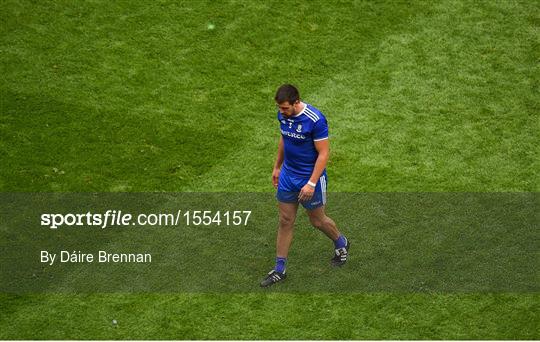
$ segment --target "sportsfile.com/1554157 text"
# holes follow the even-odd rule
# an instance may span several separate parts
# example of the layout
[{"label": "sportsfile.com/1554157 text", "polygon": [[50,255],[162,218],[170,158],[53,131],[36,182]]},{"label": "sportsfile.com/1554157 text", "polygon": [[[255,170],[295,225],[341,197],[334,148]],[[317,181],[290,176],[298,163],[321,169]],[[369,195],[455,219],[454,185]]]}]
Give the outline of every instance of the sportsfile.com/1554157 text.
[{"label": "sportsfile.com/1554157 text", "polygon": [[108,210],[104,213],[94,213],[90,212],[82,213],[47,213],[41,214],[41,225],[53,229],[65,226],[72,227],[97,227],[103,229],[111,227],[144,226],[208,226],[212,225],[223,226],[234,226],[247,225],[252,212],[251,210],[228,210],[224,211],[200,210],[178,210],[174,213],[161,213],[141,214],[133,215],[129,213],[125,213],[120,210]]}]

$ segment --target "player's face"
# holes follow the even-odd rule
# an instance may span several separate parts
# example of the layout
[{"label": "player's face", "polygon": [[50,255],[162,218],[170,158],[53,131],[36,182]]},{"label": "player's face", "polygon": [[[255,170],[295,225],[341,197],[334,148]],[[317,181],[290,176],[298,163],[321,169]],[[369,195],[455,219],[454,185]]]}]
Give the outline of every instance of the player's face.
[{"label": "player's face", "polygon": [[288,117],[292,116],[297,114],[295,110],[295,106],[294,104],[290,104],[288,101],[284,101],[286,102],[280,103],[277,105],[280,112],[284,115]]}]

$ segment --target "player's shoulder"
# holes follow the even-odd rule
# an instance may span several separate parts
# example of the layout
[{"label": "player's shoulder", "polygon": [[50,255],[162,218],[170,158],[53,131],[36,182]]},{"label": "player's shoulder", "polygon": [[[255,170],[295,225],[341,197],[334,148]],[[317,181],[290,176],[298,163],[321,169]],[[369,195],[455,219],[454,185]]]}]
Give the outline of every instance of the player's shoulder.
[{"label": "player's shoulder", "polygon": [[304,110],[304,114],[310,119],[314,122],[317,122],[321,120],[326,120],[325,116],[324,115],[319,109],[314,106],[310,104],[306,103],[306,106]]}]

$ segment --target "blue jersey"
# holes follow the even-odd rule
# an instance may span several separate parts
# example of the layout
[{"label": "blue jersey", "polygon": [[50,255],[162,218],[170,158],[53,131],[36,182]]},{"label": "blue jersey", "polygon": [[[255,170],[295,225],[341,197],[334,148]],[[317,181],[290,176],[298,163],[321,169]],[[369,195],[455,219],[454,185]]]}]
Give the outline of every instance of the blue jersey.
[{"label": "blue jersey", "polygon": [[304,109],[300,113],[295,116],[287,118],[278,111],[277,117],[279,121],[284,144],[284,162],[282,167],[288,172],[303,177],[310,177],[313,171],[318,155],[314,142],[321,140],[328,139],[328,128],[327,121],[323,114],[316,108],[306,103]]}]

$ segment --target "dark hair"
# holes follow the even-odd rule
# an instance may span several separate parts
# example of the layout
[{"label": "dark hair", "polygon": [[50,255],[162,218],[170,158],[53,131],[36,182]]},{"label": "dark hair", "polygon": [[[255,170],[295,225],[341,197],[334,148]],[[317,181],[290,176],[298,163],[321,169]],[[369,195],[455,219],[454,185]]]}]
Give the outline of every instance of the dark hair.
[{"label": "dark hair", "polygon": [[282,84],[278,89],[275,96],[275,101],[280,104],[286,101],[287,101],[291,104],[293,104],[300,99],[300,95],[298,89],[294,86],[290,84]]}]

